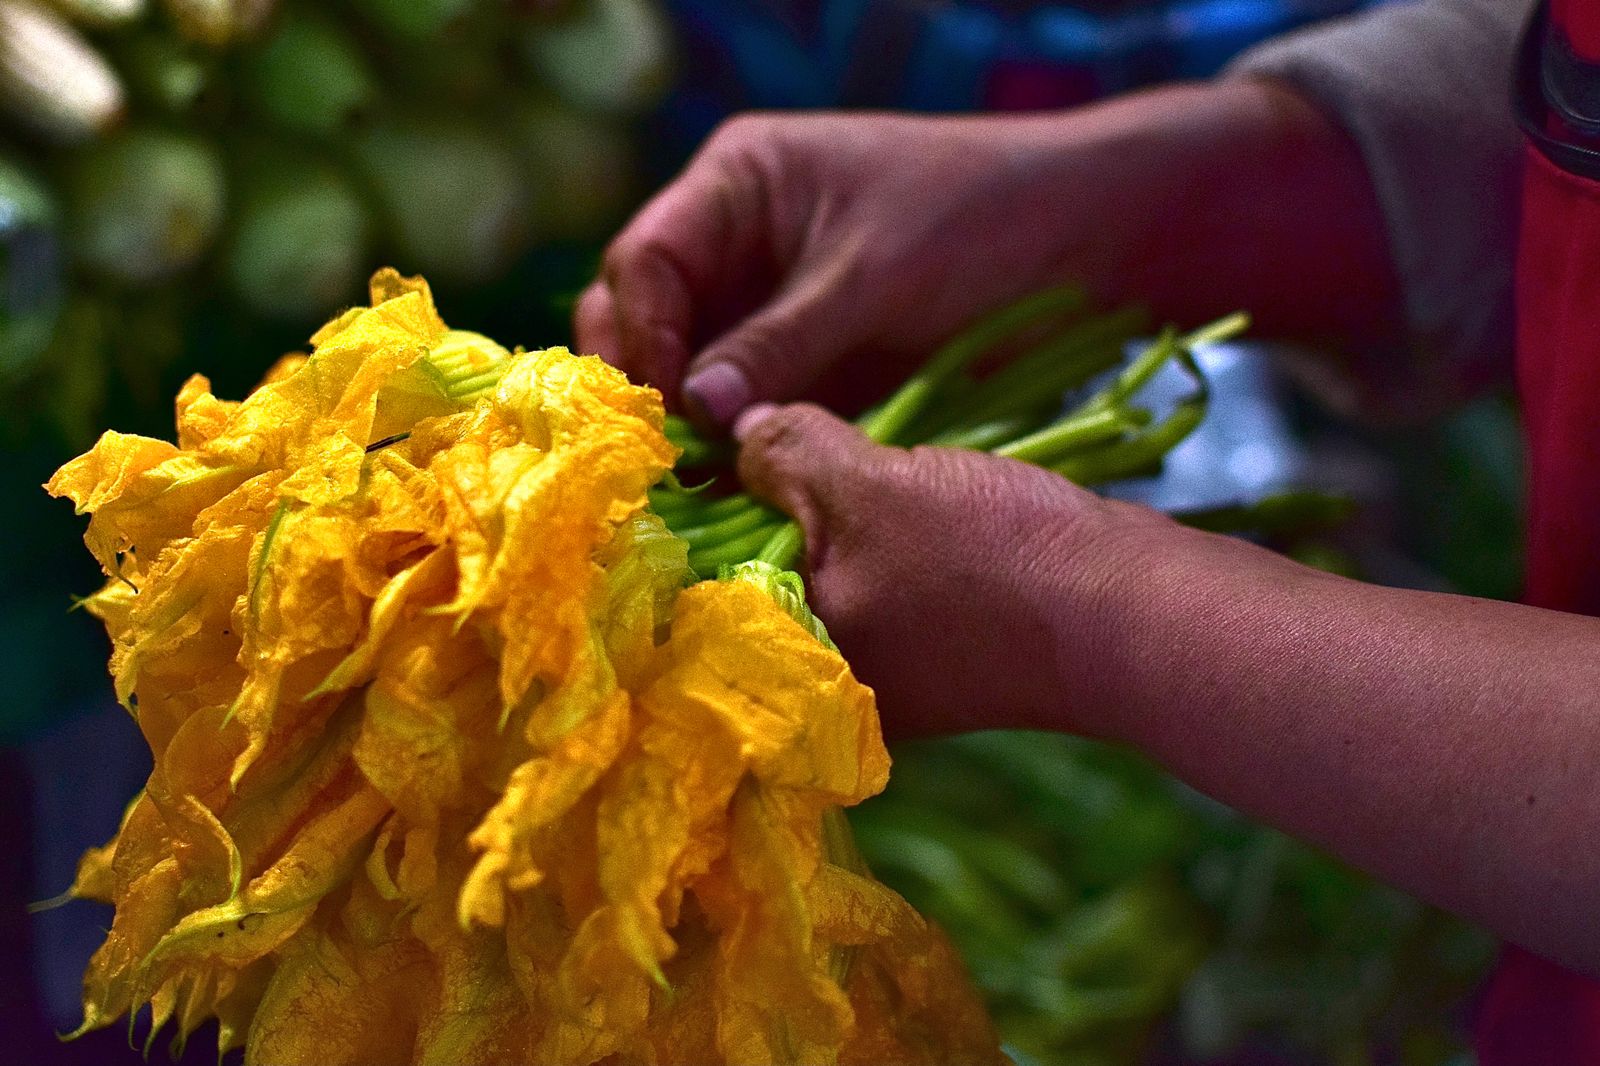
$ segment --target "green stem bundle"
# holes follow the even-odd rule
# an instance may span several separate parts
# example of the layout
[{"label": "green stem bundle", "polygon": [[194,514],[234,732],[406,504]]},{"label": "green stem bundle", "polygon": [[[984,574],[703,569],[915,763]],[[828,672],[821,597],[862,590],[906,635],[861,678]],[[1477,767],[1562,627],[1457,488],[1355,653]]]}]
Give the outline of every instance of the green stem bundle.
[{"label": "green stem bundle", "polygon": [[[908,447],[925,444],[985,451],[1046,467],[1081,484],[1096,484],[1156,470],[1164,456],[1198,426],[1210,400],[1206,382],[1192,354],[1196,347],[1234,337],[1249,324],[1245,315],[1234,314],[1184,336],[1169,328],[1096,392],[1063,413],[1063,399],[1124,359],[1128,345],[1148,327],[1143,309],[1126,308],[1103,314],[1084,314],[1086,299],[1080,288],[1062,287],[1039,292],[997,312],[948,342],[892,396],[857,420],[864,433],[879,443]],[[720,567],[753,558],[784,569],[793,568],[804,547],[799,528],[770,507],[743,493],[717,497],[664,484],[651,491],[651,505],[690,547],[690,566],[703,577],[715,576]],[[1171,363],[1191,376],[1196,388],[1159,421],[1134,399],[1152,378]],[[700,438],[686,421],[669,416],[668,435],[683,451],[682,466],[705,466],[727,457],[726,447]],[[979,379],[970,375],[971,367],[1021,349],[1007,365]]]}]

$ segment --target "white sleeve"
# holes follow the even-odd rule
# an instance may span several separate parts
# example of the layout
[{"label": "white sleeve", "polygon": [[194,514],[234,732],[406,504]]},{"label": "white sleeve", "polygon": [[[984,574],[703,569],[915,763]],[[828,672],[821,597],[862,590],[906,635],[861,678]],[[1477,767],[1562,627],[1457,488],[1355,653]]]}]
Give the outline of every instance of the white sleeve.
[{"label": "white sleeve", "polygon": [[1531,0],[1411,0],[1313,26],[1264,43],[1236,58],[1223,75],[1271,77],[1290,84],[1342,125],[1360,147],[1386,222],[1394,262],[1415,342],[1425,358],[1441,360],[1454,376],[1503,373],[1513,346],[1511,284],[1520,178],[1521,140],[1511,109],[1512,60],[1518,35],[1533,6]]}]

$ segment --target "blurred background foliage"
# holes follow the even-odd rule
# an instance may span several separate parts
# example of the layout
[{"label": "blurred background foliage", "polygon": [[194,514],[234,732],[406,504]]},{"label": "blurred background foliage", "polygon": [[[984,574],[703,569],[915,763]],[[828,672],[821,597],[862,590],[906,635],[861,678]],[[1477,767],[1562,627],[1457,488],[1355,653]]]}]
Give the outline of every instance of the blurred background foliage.
[{"label": "blurred background foliage", "polygon": [[[607,237],[725,113],[746,106],[878,105],[949,108],[1057,106],[1164,77],[1205,75],[1250,40],[1361,2],[1237,3],[1215,37],[1127,44],[1139,2],[1052,4],[851,0],[819,4],[701,0],[0,0],[0,493],[8,512],[0,561],[0,631],[8,693],[0,712],[0,759],[12,789],[0,821],[0,843],[19,856],[1,882],[0,959],[19,991],[0,1003],[10,1033],[48,1034],[74,1024],[72,978],[100,917],[21,924],[17,903],[58,891],[77,852],[108,834],[125,791],[143,778],[131,724],[108,704],[104,640],[69,600],[97,583],[73,517],[37,486],[104,428],[167,435],[177,383],[203,370],[221,395],[241,396],[272,360],[361,293],[366,274],[381,263],[428,275],[451,322],[531,345],[568,342],[570,299],[591,275]],[[881,876],[954,934],[1018,1057],[1041,1064],[1313,1063],[1424,1066],[1468,1062],[1462,1036],[1471,993],[1494,949],[1488,938],[1184,788],[1135,755],[1071,737],[991,733],[900,748],[890,789],[855,813],[861,847]],[[1514,412],[1505,397],[1489,397],[1426,429],[1353,430],[1303,397],[1276,387],[1257,397],[1285,427],[1296,479],[1336,483],[1362,500],[1361,517],[1340,530],[1295,531],[1272,544],[1309,561],[1387,581],[1507,597],[1517,594],[1520,461]],[[113,1062],[120,1038],[82,1061]]]}]

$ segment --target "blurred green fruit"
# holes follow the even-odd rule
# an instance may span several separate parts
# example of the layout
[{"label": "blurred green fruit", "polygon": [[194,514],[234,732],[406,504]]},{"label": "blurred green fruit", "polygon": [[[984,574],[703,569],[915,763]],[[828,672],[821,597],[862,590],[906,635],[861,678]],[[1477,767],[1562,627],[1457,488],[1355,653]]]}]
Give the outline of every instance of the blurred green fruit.
[{"label": "blurred green fruit", "polygon": [[182,113],[190,110],[207,86],[209,79],[207,64],[195,54],[192,46],[168,33],[151,29],[122,35],[112,42],[112,55],[127,81],[130,92],[140,104],[148,104],[167,112]]},{"label": "blurred green fruit", "polygon": [[423,39],[443,28],[466,13],[474,4],[474,0],[356,0],[356,6],[363,16],[379,28],[397,37],[409,39]]},{"label": "blurred green fruit", "polygon": [[326,136],[342,128],[376,97],[376,84],[357,42],[341,28],[321,17],[286,11],[266,40],[245,59],[244,78],[249,101],[260,115],[285,129]]},{"label": "blurred green fruit", "polygon": [[363,202],[344,177],[327,165],[298,165],[280,156],[269,165],[254,167],[242,177],[235,231],[226,253],[225,270],[229,284],[242,301],[254,311],[268,318],[314,319],[357,299],[370,264],[367,253],[370,222]]},{"label": "blurred green fruit", "polygon": [[638,114],[658,102],[670,82],[672,63],[672,43],[666,19],[651,0],[591,0],[566,18],[530,27],[525,37],[525,50],[532,67],[561,98],[576,107],[611,114]]},{"label": "blurred green fruit", "polygon": [[498,275],[525,246],[528,229],[528,198],[522,169],[502,142],[486,132],[457,122],[438,118],[394,122],[374,128],[356,141],[355,149],[368,181],[380,193],[387,233],[394,240],[401,270],[423,272],[433,279],[459,283],[486,281]]},{"label": "blurred green fruit", "polygon": [[75,252],[86,267],[109,277],[139,285],[164,280],[196,262],[211,245],[223,221],[226,207],[225,176],[213,147],[196,137],[146,129],[127,132],[88,147],[73,163],[67,181]]}]

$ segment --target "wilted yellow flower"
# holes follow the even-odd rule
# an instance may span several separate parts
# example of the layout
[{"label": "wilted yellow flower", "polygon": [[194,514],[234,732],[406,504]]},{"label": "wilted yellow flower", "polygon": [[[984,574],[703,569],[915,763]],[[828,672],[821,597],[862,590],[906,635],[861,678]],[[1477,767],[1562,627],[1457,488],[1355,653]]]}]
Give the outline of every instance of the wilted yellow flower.
[{"label": "wilted yellow flower", "polygon": [[179,392],[177,445],[110,432],[48,484],[91,516],[86,540],[109,579],[87,603],[111,633],[114,686],[150,743],[156,766],[111,843],[84,856],[73,892],[116,904],[114,924],[86,974],[84,1031],[150,1004],[155,1030],[172,1021],[180,1042],[208,1016],[220,1019],[220,1041],[264,1066],[420,1063],[896,1063],[1003,1061],[987,1018],[946,941],[858,863],[838,811],[882,789],[889,770],[872,699],[793,595],[753,579],[691,584],[684,545],[645,509],[646,491],[673,463],[659,397],[601,362],[559,350],[513,354],[481,336],[445,329],[424,283],[385,270],[373,278],[371,307],[348,311],[314,335],[310,356],[288,356],[245,401],[218,401],[198,375]]}]

